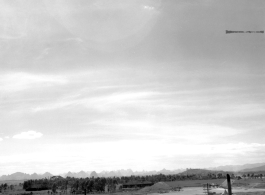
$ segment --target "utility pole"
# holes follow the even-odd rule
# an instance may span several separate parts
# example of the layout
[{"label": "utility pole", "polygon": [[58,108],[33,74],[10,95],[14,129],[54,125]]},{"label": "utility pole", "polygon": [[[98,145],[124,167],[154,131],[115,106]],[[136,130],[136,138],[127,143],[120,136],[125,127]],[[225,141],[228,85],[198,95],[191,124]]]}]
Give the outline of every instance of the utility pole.
[{"label": "utility pole", "polygon": [[227,183],[228,191],[228,195],[232,195],[232,191],[231,182],[230,176],[231,175],[227,174]]}]

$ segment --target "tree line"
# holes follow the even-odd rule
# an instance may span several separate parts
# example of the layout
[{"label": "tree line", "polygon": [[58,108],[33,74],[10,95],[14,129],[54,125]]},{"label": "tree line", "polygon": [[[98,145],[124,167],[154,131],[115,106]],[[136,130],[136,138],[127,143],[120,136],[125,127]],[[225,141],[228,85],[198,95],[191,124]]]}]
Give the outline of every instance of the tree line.
[{"label": "tree line", "polygon": [[118,184],[126,184],[132,182],[137,183],[147,182],[157,183],[155,182],[175,181],[182,180],[205,179],[211,179],[226,178],[226,175],[221,173],[217,174],[213,174],[209,172],[209,173],[204,175],[196,174],[189,174],[191,175],[182,174],[166,175],[162,174],[141,176],[137,176],[131,175],[133,176],[112,177],[82,178],[67,177],[65,178],[59,176],[51,177],[50,179],[44,178],[46,179],[30,180],[24,181],[23,185],[23,189],[31,191],[35,188],[44,189],[48,189],[55,193],[58,189],[63,193],[69,191],[73,193],[82,192],[90,193],[93,192],[101,192],[105,191],[105,187],[107,186],[109,190],[114,190]]},{"label": "tree line", "polygon": [[0,185],[0,194],[2,191],[9,190],[13,190],[14,189],[14,185],[10,184],[12,185],[8,185],[7,183],[4,183]]},{"label": "tree line", "polygon": [[261,178],[262,179],[265,175],[265,174],[259,173],[246,173],[241,176],[244,178],[250,178],[254,179],[255,178],[256,179]]}]

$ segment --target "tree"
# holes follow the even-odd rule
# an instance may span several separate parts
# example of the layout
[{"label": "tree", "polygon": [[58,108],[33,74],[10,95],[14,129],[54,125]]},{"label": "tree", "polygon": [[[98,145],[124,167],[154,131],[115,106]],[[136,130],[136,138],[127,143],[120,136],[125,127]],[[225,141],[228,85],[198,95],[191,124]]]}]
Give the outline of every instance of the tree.
[{"label": "tree", "polygon": [[85,192],[83,193],[86,195],[87,186],[85,185],[87,184],[85,180],[82,180],[80,183],[81,190]]},{"label": "tree", "polygon": [[65,184],[65,190],[67,193],[68,180],[66,180],[64,186]]},{"label": "tree", "polygon": [[217,175],[219,179],[220,178],[222,177],[222,173],[218,173]]},{"label": "tree", "polygon": [[57,189],[56,183],[53,183],[52,188],[52,192],[55,193],[56,193],[56,189]]},{"label": "tree", "polygon": [[92,191],[94,188],[94,180],[90,180],[88,184],[87,188],[89,192],[93,192]]},{"label": "tree", "polygon": [[79,188],[79,180],[76,180],[73,185],[73,188],[77,191]]},{"label": "tree", "polygon": [[8,187],[8,186],[6,182],[3,186],[3,187],[5,191]]}]

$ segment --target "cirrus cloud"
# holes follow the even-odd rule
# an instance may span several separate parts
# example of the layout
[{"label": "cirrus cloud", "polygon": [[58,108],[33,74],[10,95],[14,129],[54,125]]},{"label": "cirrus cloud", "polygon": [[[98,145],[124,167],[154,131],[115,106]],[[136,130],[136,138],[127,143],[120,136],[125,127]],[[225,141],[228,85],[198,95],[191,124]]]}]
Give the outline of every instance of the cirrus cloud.
[{"label": "cirrus cloud", "polygon": [[6,93],[14,92],[18,92],[32,88],[37,87],[49,87],[57,85],[62,85],[68,83],[67,79],[63,76],[57,75],[50,75],[38,74],[38,75],[25,72],[12,72],[8,73],[5,73],[0,75],[0,91]]},{"label": "cirrus cloud", "polygon": [[42,133],[34,131],[29,131],[25,132],[22,132],[13,136],[13,138],[18,139],[34,139],[42,137],[43,135]]}]

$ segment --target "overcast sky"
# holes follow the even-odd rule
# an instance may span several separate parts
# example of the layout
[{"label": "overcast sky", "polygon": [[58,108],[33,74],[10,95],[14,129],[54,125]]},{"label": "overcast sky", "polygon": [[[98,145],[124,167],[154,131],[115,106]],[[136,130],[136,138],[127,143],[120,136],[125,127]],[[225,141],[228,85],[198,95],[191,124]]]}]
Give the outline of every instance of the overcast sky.
[{"label": "overcast sky", "polygon": [[0,175],[13,173],[17,171],[28,173],[43,173],[47,171],[56,174],[71,171],[96,171],[124,169],[149,170],[214,167],[221,165],[265,162],[265,138],[264,133],[265,119],[265,43],[264,34],[225,34],[226,30],[240,30],[249,31],[264,30],[265,16],[265,2],[260,0],[90,0],[0,0],[0,171]]}]

